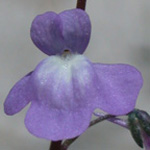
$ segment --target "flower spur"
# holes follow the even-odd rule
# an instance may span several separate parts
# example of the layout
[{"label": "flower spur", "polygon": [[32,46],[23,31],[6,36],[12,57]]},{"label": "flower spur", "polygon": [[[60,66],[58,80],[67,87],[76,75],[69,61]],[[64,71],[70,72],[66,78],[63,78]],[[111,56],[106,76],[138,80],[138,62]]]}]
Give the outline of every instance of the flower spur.
[{"label": "flower spur", "polygon": [[79,9],[65,10],[59,14],[52,12],[48,12],[38,16],[34,20],[31,27],[31,37],[35,45],[43,52],[50,56],[38,64],[34,71],[28,74],[19,81],[16,84],[9,93],[4,104],[4,109],[6,114],[11,115],[18,113],[21,110],[31,101],[31,104],[25,118],[25,124],[30,133],[38,137],[54,141],[72,138],[81,134],[88,128],[94,109],[98,108],[112,115],[122,115],[127,113],[134,109],[137,97],[142,86],[143,82],[142,77],[140,72],[130,65],[118,64],[108,64],[92,63],[84,56],[82,54],[85,50],[89,42],[91,30],[91,24],[88,16],[85,11]]}]

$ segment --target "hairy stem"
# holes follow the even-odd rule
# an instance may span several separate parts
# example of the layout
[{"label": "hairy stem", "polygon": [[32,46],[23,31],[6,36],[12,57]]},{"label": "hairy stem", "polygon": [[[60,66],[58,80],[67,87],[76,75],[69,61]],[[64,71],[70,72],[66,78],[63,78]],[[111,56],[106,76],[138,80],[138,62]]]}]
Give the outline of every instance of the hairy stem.
[{"label": "hairy stem", "polygon": [[61,150],[61,142],[63,141],[52,141],[50,146],[49,150]]},{"label": "hairy stem", "polygon": [[68,148],[79,136],[76,137],[71,139],[69,139],[65,141],[64,142],[62,145],[62,149],[60,150],[67,150]]},{"label": "hairy stem", "polygon": [[[113,123],[128,129],[128,124],[127,120],[120,119],[120,118],[113,117],[106,120],[109,121]],[[94,111],[94,115],[101,118],[101,117],[105,117],[105,114],[103,113],[95,113]]]},{"label": "hairy stem", "polygon": [[129,128],[128,123],[126,120],[123,120],[119,118],[111,118],[107,120],[113,123],[118,125],[127,129]]},{"label": "hairy stem", "polygon": [[98,123],[103,121],[104,120],[112,118],[116,117],[115,116],[107,114],[107,115],[100,116],[100,117],[90,122],[89,128],[90,127]]},{"label": "hairy stem", "polygon": [[79,9],[85,10],[86,4],[86,0],[77,0],[77,3],[76,8],[81,8]]}]

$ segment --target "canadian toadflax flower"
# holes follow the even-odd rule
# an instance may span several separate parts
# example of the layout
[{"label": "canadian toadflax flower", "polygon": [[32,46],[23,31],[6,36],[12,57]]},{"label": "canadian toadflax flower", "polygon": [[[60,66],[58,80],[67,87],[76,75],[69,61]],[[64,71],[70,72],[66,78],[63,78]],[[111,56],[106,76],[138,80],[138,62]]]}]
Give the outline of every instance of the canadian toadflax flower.
[{"label": "canadian toadflax flower", "polygon": [[31,102],[30,108],[27,112],[25,119],[25,124],[28,130],[35,136],[55,141],[59,140],[72,138],[81,134],[88,128],[93,111],[98,108],[112,115],[122,115],[127,113],[134,109],[137,97],[142,86],[143,80],[140,72],[132,66],[123,64],[103,64],[90,62],[86,57],[82,55],[86,48],[89,42],[91,30],[91,24],[88,16],[85,11],[78,9],[73,9],[71,10],[67,10],[57,14],[53,12],[48,12],[38,16],[34,20],[31,27],[31,37],[34,43],[42,52],[46,53],[49,57],[39,63],[35,69],[16,83],[9,93],[5,101],[4,106],[5,114],[12,115],[17,113],[24,108],[27,104]]}]

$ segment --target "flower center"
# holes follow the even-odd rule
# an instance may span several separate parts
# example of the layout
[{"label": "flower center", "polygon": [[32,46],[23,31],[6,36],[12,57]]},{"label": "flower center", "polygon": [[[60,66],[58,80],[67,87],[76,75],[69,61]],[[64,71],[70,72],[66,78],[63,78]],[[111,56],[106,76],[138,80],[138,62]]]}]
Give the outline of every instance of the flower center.
[{"label": "flower center", "polygon": [[64,51],[61,56],[63,59],[67,59],[68,60],[71,56],[72,54],[70,50],[64,50]]},{"label": "flower center", "polygon": [[63,54],[61,55],[64,56],[65,56],[71,53],[70,50],[64,50]]}]

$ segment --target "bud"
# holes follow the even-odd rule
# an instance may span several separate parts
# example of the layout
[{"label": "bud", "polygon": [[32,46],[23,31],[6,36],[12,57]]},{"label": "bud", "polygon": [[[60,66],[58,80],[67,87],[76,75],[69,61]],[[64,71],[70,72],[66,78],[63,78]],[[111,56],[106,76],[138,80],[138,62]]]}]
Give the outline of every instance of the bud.
[{"label": "bud", "polygon": [[143,141],[141,135],[140,126],[139,125],[138,118],[136,116],[137,110],[136,110],[132,111],[132,112],[128,114],[128,121],[129,129],[133,138],[138,145],[139,146],[142,148],[143,148]]},{"label": "bud", "polygon": [[143,144],[146,149],[146,150],[150,150],[150,115],[146,112],[142,110],[136,109],[135,110],[128,114],[128,119],[129,129],[133,138],[138,145],[142,148],[143,148]]},{"label": "bud", "polygon": [[139,122],[142,128],[146,133],[149,137],[150,135],[150,115],[146,112],[141,110],[139,111],[138,111],[136,115],[137,115],[137,117],[139,120]]}]

